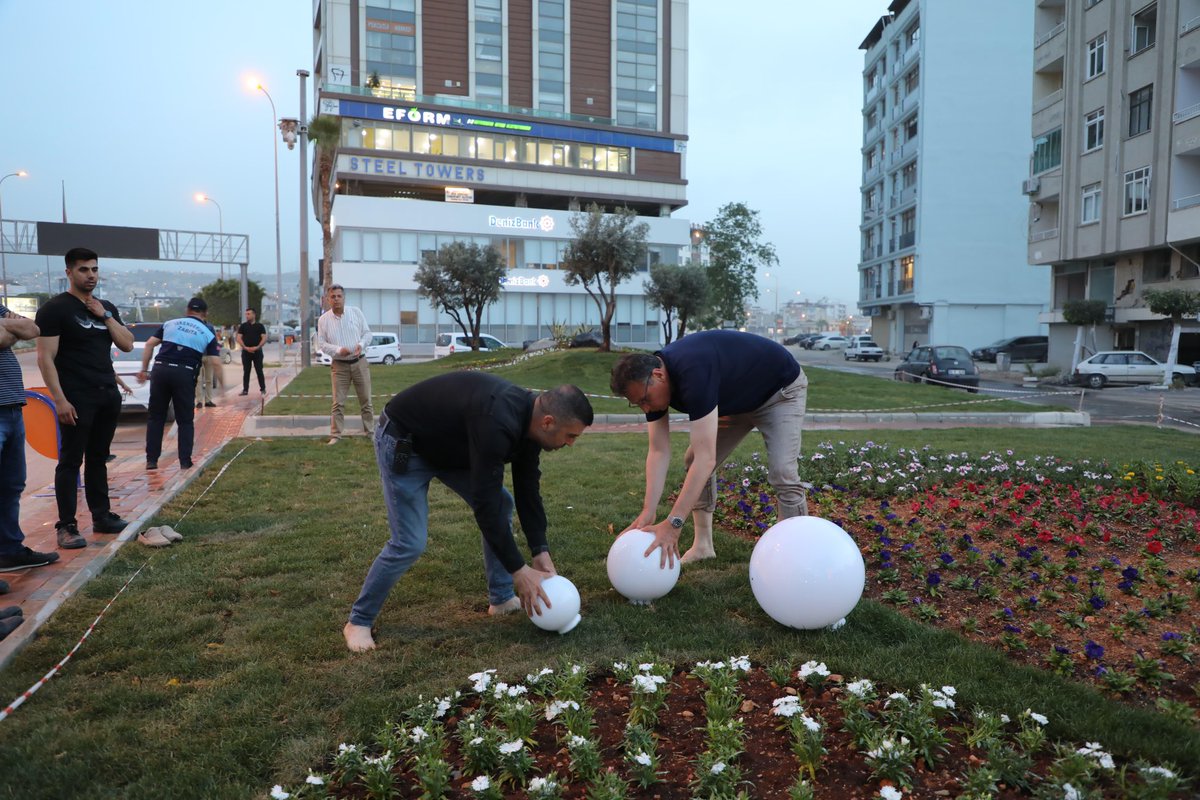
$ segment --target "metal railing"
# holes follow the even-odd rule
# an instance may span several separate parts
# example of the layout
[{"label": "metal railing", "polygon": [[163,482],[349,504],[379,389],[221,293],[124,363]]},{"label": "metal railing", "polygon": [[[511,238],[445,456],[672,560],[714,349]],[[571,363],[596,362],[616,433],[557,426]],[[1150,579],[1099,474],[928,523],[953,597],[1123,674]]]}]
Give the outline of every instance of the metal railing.
[{"label": "metal railing", "polygon": [[912,278],[907,280],[901,280],[896,283],[896,294],[899,295],[911,294],[913,291],[913,282]]},{"label": "metal railing", "polygon": [[1172,210],[1180,210],[1200,205],[1200,194],[1195,194],[1177,199],[1172,202]]},{"label": "metal railing", "polygon": [[1186,34],[1193,30],[1200,28],[1200,16],[1196,16],[1182,24],[1180,30],[1180,35]]},{"label": "metal railing", "polygon": [[1049,41],[1058,35],[1064,32],[1066,28],[1065,20],[1060,22],[1048,31],[1036,37],[1034,45],[1036,48]]},{"label": "metal railing", "polygon": [[1033,112],[1036,113],[1045,109],[1053,105],[1063,99],[1063,91],[1061,88],[1035,101],[1033,105]]},{"label": "metal railing", "polygon": [[360,87],[338,84],[326,84],[322,87],[325,92],[356,95],[394,101],[407,104],[414,103],[436,105],[506,114],[513,114],[551,119],[609,125],[615,125],[615,119],[589,115],[584,115],[482,102],[446,95],[420,95],[410,90],[397,87],[376,88]]},{"label": "metal railing", "polygon": [[1035,232],[1030,234],[1029,239],[1031,243],[1059,237],[1059,229],[1057,228]]},{"label": "metal railing", "polygon": [[1179,123],[1200,115],[1200,102],[1179,110],[1173,114],[1173,123]]},{"label": "metal railing", "polygon": [[915,246],[915,231],[909,231],[911,232],[902,233],[898,238],[899,249],[903,249]]}]

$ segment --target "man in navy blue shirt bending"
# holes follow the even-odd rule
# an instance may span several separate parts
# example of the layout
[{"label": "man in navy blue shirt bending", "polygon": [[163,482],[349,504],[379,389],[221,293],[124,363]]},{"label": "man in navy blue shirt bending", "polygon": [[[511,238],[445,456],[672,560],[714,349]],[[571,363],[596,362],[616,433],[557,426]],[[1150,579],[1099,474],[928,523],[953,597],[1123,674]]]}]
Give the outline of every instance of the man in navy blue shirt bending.
[{"label": "man in navy blue shirt bending", "polygon": [[[797,471],[808,381],[798,363],[784,347],[759,335],[720,330],[695,333],[673,342],[654,354],[628,354],[619,359],[611,371],[610,389],[647,414],[649,438],[644,505],[628,529],[638,528],[656,535],[646,555],[661,545],[662,563],[672,563],[679,556],[678,541],[686,513],[691,510],[695,533],[693,545],[680,559],[683,563],[713,557],[712,519],[715,508],[715,470],[755,426],[762,433],[768,456],[768,481],[776,492],[778,519],[807,514],[806,494]],[[668,408],[689,414],[691,442],[684,459],[688,474],[667,518],[657,523],[658,506],[671,460]]]},{"label": "man in navy blue shirt bending", "polygon": [[[156,470],[162,447],[162,439],[169,405],[174,407],[178,436],[178,453],[181,469],[191,468],[194,436],[194,410],[192,402],[200,369],[205,359],[211,364],[220,384],[224,385],[220,362],[220,350],[214,331],[206,324],[207,304],[201,297],[194,297],[187,303],[187,316],[166,321],[144,345],[141,370],[138,375],[138,383],[144,383],[149,373],[150,382],[149,415],[146,437],[147,470]],[[153,372],[149,371],[150,360],[160,342],[161,347],[156,357]]]}]

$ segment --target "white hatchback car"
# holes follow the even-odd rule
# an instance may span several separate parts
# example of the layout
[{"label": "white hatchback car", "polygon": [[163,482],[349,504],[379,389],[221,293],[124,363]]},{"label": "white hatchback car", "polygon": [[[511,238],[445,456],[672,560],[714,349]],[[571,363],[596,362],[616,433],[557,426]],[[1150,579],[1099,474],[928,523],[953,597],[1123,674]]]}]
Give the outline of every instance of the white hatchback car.
[{"label": "white hatchback car", "polygon": [[[1153,384],[1163,382],[1166,365],[1139,351],[1104,351],[1095,354],[1079,363],[1074,371],[1076,382],[1098,390],[1108,383],[1134,383]],[[1189,385],[1195,385],[1197,380],[1196,370],[1190,366],[1176,364],[1172,375]]]},{"label": "white hatchback car", "polygon": [[822,350],[827,351],[833,349],[845,349],[850,343],[848,338],[844,336],[836,334],[823,334],[812,342],[811,350]]},{"label": "white hatchback car", "polygon": [[[472,350],[469,337],[461,333],[440,333],[436,338],[434,350],[434,357],[439,358],[456,353],[468,352]],[[484,352],[489,352],[509,347],[494,337],[487,334],[480,334],[479,351]]]},{"label": "white hatchback car", "polygon": [[[365,352],[366,360],[370,363],[389,365],[399,362],[402,358],[396,334],[373,334],[372,339]],[[317,351],[317,362],[327,366],[331,364],[331,358],[323,352]]]}]

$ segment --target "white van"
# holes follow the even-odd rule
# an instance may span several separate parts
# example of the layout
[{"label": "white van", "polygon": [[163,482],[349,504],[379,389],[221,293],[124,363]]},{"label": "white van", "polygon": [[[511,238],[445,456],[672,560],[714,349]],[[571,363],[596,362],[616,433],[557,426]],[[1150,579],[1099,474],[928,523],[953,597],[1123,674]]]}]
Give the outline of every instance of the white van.
[{"label": "white van", "polygon": [[[389,333],[373,334],[372,339],[365,352],[365,356],[368,363],[375,363],[387,365],[391,365],[403,359],[399,348],[397,336]],[[327,354],[318,351],[317,360],[324,365],[331,365],[331,359]]]}]

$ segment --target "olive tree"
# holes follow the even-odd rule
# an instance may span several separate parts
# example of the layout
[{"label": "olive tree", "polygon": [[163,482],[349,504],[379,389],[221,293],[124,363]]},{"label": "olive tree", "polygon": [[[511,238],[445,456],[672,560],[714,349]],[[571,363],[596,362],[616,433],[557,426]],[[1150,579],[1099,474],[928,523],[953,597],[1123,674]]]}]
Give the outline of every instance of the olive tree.
[{"label": "olive tree", "polygon": [[1163,388],[1170,386],[1178,357],[1179,342],[1184,316],[1194,316],[1200,312],[1200,292],[1178,289],[1161,290],[1149,289],[1143,292],[1143,298],[1153,313],[1169,317],[1172,322],[1172,335],[1164,372]]},{"label": "olive tree", "polygon": [[[664,313],[662,324],[666,344],[672,343],[673,338],[682,338],[689,320],[702,312],[708,303],[708,281],[704,268],[699,266],[657,265],[650,269],[650,279],[643,284],[647,299],[653,307],[662,309]],[[677,332],[674,324],[677,319]]]},{"label": "olive tree", "polygon": [[452,242],[426,254],[415,275],[419,294],[453,318],[470,342],[473,350],[478,350],[481,321],[483,310],[498,299],[505,268],[501,255],[494,247],[462,242]]},{"label": "olive tree", "polygon": [[637,215],[632,209],[621,207],[606,215],[597,204],[591,204],[586,211],[573,216],[570,222],[575,237],[567,246],[562,261],[565,282],[569,285],[582,285],[597,307],[601,315],[602,352],[611,350],[611,324],[616,308],[616,289],[621,282],[633,277],[639,264],[644,263],[649,225],[637,220]]},{"label": "olive tree", "polygon": [[1106,303],[1101,300],[1072,300],[1064,302],[1063,311],[1063,317],[1067,323],[1076,325],[1077,329],[1070,371],[1073,373],[1081,358],[1085,326],[1093,326],[1103,321],[1106,313]]},{"label": "olive tree", "polygon": [[742,321],[749,301],[758,297],[756,273],[762,268],[771,268],[779,264],[774,245],[762,240],[763,230],[756,210],[751,209],[742,203],[729,203],[719,209],[716,217],[704,224],[704,240],[708,254],[707,273],[710,290],[710,304],[705,318],[706,327],[718,327],[722,321]]}]

